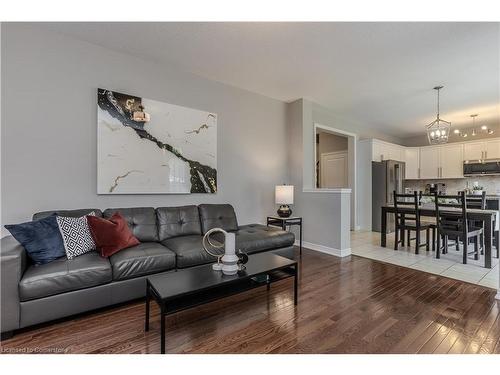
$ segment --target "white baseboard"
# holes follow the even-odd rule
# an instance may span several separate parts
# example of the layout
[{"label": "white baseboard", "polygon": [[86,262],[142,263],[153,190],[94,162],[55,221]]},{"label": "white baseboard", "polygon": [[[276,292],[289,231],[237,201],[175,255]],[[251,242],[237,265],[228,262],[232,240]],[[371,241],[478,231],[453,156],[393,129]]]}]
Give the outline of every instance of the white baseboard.
[{"label": "white baseboard", "polygon": [[[351,248],[344,249],[342,250],[322,245],[314,244],[309,242],[303,241],[303,247],[306,248],[316,251],[339,257],[345,257],[351,255]],[[295,242],[295,246],[299,246],[299,242],[297,239]]]}]

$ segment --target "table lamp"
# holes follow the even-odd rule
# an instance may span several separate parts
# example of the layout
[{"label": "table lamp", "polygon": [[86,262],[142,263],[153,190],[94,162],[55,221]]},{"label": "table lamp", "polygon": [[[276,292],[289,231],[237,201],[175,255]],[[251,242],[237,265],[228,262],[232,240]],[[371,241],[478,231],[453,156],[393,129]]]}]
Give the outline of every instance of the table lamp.
[{"label": "table lamp", "polygon": [[275,203],[280,205],[279,209],[277,210],[277,214],[281,217],[286,218],[291,216],[292,212],[288,204],[293,204],[294,190],[294,185],[279,185],[275,187]]}]

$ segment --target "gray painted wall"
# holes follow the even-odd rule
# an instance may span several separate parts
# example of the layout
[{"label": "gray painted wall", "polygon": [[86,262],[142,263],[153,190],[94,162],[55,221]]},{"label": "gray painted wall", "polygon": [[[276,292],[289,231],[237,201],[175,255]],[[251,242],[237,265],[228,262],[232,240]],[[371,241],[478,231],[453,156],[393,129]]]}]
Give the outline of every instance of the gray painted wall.
[{"label": "gray painted wall", "polygon": [[357,213],[358,225],[361,230],[371,230],[372,226],[372,148],[369,140],[358,140],[357,149],[357,184],[358,188],[357,197],[358,201],[357,208]]},{"label": "gray painted wall", "polygon": [[[229,202],[235,206],[240,223],[263,222],[266,214],[274,212],[274,186],[287,180],[287,159],[286,104],[272,99],[212,81],[168,67],[145,61],[91,44],[39,29],[36,25],[3,23],[1,33],[2,42],[1,49],[2,111],[1,116],[2,224],[28,221],[34,211],[62,208],[140,206],[170,206],[203,203]],[[100,196],[96,195],[96,90],[98,86],[175,104],[218,113],[218,193],[214,195],[134,195]]]},{"label": "gray painted wall", "polygon": [[[295,213],[303,217],[304,223],[303,233],[304,241],[318,245],[339,250],[349,249],[350,245],[349,227],[350,223],[349,195],[314,192],[304,192],[303,188],[310,187],[304,185],[304,177],[305,161],[314,165],[313,154],[313,144],[314,140],[311,103],[303,98],[288,104],[287,112],[288,136],[289,140],[288,161],[290,184],[295,186],[294,204],[292,208]],[[309,149],[309,154],[305,154],[305,149]]]}]

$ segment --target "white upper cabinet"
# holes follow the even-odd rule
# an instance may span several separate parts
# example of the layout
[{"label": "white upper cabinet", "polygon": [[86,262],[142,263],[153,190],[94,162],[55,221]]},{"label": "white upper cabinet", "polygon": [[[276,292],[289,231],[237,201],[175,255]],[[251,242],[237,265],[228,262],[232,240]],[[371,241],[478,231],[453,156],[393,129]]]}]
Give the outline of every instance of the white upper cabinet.
[{"label": "white upper cabinet", "polygon": [[420,178],[425,179],[432,179],[439,178],[440,165],[439,162],[439,146],[428,146],[426,147],[420,147]]},{"label": "white upper cabinet", "polygon": [[372,141],[372,161],[394,160],[405,162],[405,179],[430,179],[463,178],[463,165],[464,161],[470,161],[486,159],[500,159],[500,138],[488,139],[456,143],[450,143],[442,145],[417,147],[406,147],[374,139]]},{"label": "white upper cabinet", "polygon": [[452,143],[445,145],[439,146],[439,161],[440,167],[439,174],[439,178],[463,178],[463,145],[459,143]]},{"label": "white upper cabinet", "polygon": [[416,179],[420,178],[419,173],[420,148],[416,147],[409,147],[404,150],[405,156],[404,160],[405,162],[405,179]]},{"label": "white upper cabinet", "polygon": [[484,150],[485,154],[484,158],[487,159],[500,159],[500,139],[492,139],[494,140],[489,140],[484,142]]},{"label": "white upper cabinet", "polygon": [[378,140],[374,139],[372,141],[372,161],[375,161],[379,162],[385,160],[391,160],[404,161],[404,151],[405,147],[398,145]]},{"label": "white upper cabinet", "polygon": [[492,139],[484,141],[464,142],[464,155],[463,160],[466,161],[488,159],[500,159],[500,139]]},{"label": "white upper cabinet", "polygon": [[464,143],[464,151],[463,160],[476,160],[483,159],[484,151],[484,142],[466,142],[468,143]]}]

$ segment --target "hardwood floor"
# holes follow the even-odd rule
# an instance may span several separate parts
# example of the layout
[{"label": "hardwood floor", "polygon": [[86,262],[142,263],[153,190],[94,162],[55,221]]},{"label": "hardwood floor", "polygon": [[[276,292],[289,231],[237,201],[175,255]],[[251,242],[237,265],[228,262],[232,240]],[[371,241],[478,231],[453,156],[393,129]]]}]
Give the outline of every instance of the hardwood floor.
[{"label": "hardwood floor", "polygon": [[[299,304],[295,307],[293,303],[292,279],[285,280],[272,286],[268,293],[264,287],[167,317],[166,353],[500,353],[500,302],[495,300],[495,290],[419,271],[355,256],[339,258],[304,249],[301,263],[299,285]],[[32,351],[78,353],[160,353],[159,315],[157,306],[152,303],[152,318],[149,333],[144,333],[144,302],[138,301],[118,307],[111,308],[19,332],[12,338],[1,343],[3,352],[27,352]]]}]

